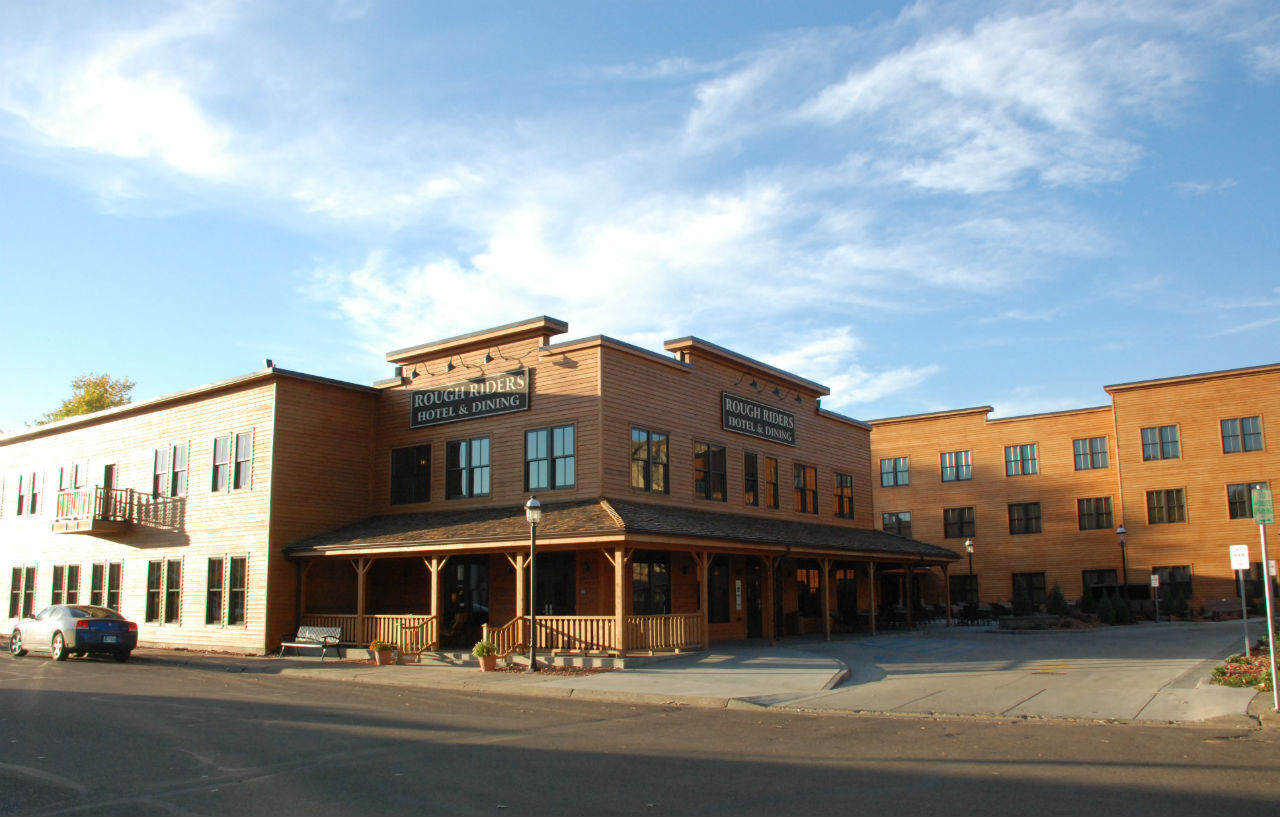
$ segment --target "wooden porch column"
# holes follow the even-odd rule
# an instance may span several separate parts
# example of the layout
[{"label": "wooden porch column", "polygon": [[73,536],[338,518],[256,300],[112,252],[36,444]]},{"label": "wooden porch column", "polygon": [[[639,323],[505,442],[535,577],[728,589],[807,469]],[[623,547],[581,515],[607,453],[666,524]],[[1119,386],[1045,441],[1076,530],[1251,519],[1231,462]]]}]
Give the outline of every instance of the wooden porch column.
[{"label": "wooden porch column", "polygon": [[443,628],[442,612],[443,598],[442,576],[444,567],[449,560],[449,556],[422,557],[430,573],[430,614],[435,621],[434,636],[430,645],[433,649],[439,649],[440,635]]},{"label": "wooden porch column", "polygon": [[627,588],[626,583],[625,569],[627,562],[632,558],[633,550],[620,547],[615,547],[612,554],[607,550],[603,550],[604,557],[614,566],[615,628],[616,634],[614,647],[620,656],[625,656],[627,647],[626,630],[625,628]]},{"label": "wooden porch column", "polygon": [[696,573],[699,583],[699,609],[701,613],[700,621],[702,649],[709,649],[709,564],[712,557],[709,552],[690,552],[696,567]]},{"label": "wooden porch column", "polygon": [[357,573],[357,596],[356,629],[355,639],[358,645],[365,642],[365,629],[364,625],[366,604],[366,576],[373,562],[372,558],[359,558],[351,562]]},{"label": "wooden porch column", "polygon": [[[514,618],[522,620],[527,616],[527,612],[525,571],[529,562],[529,555],[525,552],[517,552],[513,554],[505,554],[508,561],[514,569],[516,582],[515,589],[515,613]],[[523,627],[520,627],[520,636],[524,635]],[[518,642],[522,638],[517,638]]]},{"label": "wooden porch column", "polygon": [[830,584],[829,579],[830,559],[818,559],[820,570],[821,613],[823,621],[824,640],[830,641],[831,625]]},{"label": "wooden porch column", "polygon": [[913,629],[913,612],[914,602],[912,594],[912,588],[914,576],[913,567],[910,563],[903,563],[903,590],[902,597],[904,600],[906,619],[906,627],[908,630]]},{"label": "wooden porch column", "polygon": [[952,627],[952,620],[951,599],[948,572],[949,564],[943,563],[941,567],[944,583],[944,595],[946,610],[946,627]]},{"label": "wooden porch column", "polygon": [[307,576],[314,563],[312,560],[306,560],[301,563],[301,567],[298,578],[299,586],[298,598],[299,618],[307,613],[307,598],[306,594]]},{"label": "wooden porch column", "polygon": [[763,630],[770,646],[776,645],[774,582],[774,570],[776,558],[771,556],[760,556],[765,573],[763,577],[762,600],[764,609],[762,618]]},{"label": "wooden porch column", "polygon": [[875,564],[872,560],[867,562],[869,578],[869,618],[871,635],[874,637],[876,633],[876,622],[877,618]]}]

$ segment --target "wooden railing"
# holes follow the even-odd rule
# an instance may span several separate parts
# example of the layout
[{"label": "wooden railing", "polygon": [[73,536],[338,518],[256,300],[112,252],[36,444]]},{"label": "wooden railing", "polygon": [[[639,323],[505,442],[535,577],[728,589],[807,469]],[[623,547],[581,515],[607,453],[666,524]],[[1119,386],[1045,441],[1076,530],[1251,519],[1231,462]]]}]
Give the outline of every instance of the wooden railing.
[{"label": "wooden railing", "polygon": [[58,492],[55,521],[94,520],[128,522],[177,530],[182,527],[185,500],[181,497],[160,497],[129,489],[106,489],[102,487],[71,490]]},{"label": "wooden railing", "polygon": [[616,620],[613,616],[537,616],[538,643],[539,649],[579,652],[616,652],[618,648]]},{"label": "wooden railing", "polygon": [[300,624],[312,626],[341,627],[341,640],[345,643],[367,646],[373,640],[387,641],[406,651],[418,652],[431,647],[438,647],[438,630],[436,618],[428,615],[408,614],[386,615],[364,615],[363,633],[357,633],[357,616],[353,614],[303,614]]},{"label": "wooden railing", "polygon": [[486,624],[482,625],[482,640],[487,640],[494,643],[497,655],[502,658],[527,647],[528,617],[518,617],[501,626],[495,627]]},{"label": "wooden railing", "polygon": [[[305,626],[336,627],[342,628],[340,638],[343,643],[352,644],[359,644],[364,640],[357,638],[356,632],[357,616],[350,614],[302,614],[300,624]],[[362,643],[367,646],[368,641]]]},{"label": "wooden railing", "polygon": [[700,614],[683,614],[679,615],[649,615],[624,617],[627,651],[643,650],[666,651],[707,646],[707,640]]}]

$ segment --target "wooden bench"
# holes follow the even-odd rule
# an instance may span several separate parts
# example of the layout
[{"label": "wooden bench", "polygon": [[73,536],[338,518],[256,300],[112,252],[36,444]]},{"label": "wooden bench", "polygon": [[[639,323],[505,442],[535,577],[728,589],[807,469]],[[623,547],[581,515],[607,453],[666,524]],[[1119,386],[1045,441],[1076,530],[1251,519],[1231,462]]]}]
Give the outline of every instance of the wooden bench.
[{"label": "wooden bench", "polygon": [[1242,615],[1241,599],[1224,599],[1207,600],[1203,605],[1204,613],[1216,622],[1224,617],[1238,617]]},{"label": "wooden bench", "polygon": [[340,658],[341,654],[338,649],[341,638],[341,627],[304,626],[300,627],[292,640],[287,640],[288,633],[282,639],[280,657],[284,657],[285,648],[293,647],[296,655],[299,648],[310,647],[318,647],[321,651],[321,661],[324,660],[326,650],[332,647]]}]

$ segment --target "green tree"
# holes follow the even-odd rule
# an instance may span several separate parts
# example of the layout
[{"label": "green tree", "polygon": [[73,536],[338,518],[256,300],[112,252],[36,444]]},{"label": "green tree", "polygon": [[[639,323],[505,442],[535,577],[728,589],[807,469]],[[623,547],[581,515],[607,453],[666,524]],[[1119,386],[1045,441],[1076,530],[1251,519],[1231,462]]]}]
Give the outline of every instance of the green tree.
[{"label": "green tree", "polygon": [[42,425],[69,417],[82,415],[130,403],[131,399],[130,394],[135,384],[126,378],[116,380],[105,374],[100,375],[88,373],[76,377],[72,382],[73,393],[71,397],[63,401],[59,408],[36,421],[36,425]]}]

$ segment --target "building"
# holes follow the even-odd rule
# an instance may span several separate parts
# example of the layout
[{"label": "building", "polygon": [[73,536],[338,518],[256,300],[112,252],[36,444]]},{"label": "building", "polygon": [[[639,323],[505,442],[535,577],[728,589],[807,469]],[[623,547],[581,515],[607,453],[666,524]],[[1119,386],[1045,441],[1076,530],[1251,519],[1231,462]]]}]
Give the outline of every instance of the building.
[{"label": "building", "polygon": [[[394,376],[369,387],[268,367],[230,381],[0,436],[0,552],[10,580],[9,619],[62,602],[104,603],[139,622],[140,644],[255,652],[271,650],[302,623],[339,627],[350,644],[385,638],[407,647],[469,646],[483,631],[507,649],[529,642],[528,599],[536,599],[540,645],[552,649],[624,652],[704,646],[712,640],[862,627],[911,618],[920,608],[919,586],[944,586],[956,551],[875,529],[870,426],[821,408],[827,388],[691,336],[669,341],[662,355],[602,336],[553,343],[568,325],[542,317],[388,353]],[[530,532],[522,506],[532,493],[544,504],[535,572],[529,577]]]},{"label": "building", "polygon": [[[1070,600],[1089,592],[1117,592],[1128,580],[1131,598],[1149,599],[1150,576],[1157,576],[1165,599],[1181,593],[1193,604],[1239,594],[1227,551],[1231,544],[1248,544],[1253,564],[1245,592],[1255,598],[1261,594],[1261,550],[1250,497],[1252,487],[1272,487],[1280,473],[1280,450],[1267,440],[1267,420],[1280,417],[1280,364],[1106,386],[1110,405],[1047,414],[990,419],[990,406],[871,421],[875,511],[884,530],[964,551],[966,542],[972,543],[972,578],[965,563],[950,574],[952,600],[1009,603],[1015,584],[1023,583],[1038,602],[1055,583]],[[935,575],[925,594],[942,592]]]}]

